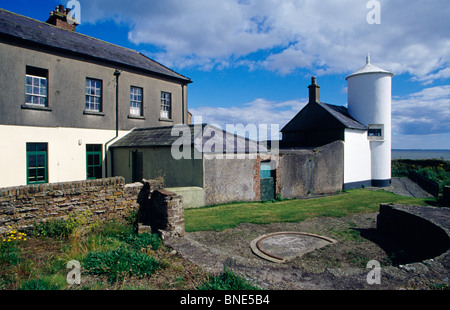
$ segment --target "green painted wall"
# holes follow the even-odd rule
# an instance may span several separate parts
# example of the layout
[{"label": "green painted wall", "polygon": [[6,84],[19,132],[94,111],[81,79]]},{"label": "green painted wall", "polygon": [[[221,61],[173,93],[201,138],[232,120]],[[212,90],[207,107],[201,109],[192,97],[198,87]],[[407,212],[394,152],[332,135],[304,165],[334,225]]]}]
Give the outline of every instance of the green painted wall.
[{"label": "green painted wall", "polygon": [[113,153],[114,176],[121,176],[125,178],[126,183],[132,183],[132,151],[143,152],[143,177],[146,179],[156,179],[162,177],[164,181],[164,187],[179,187],[194,186],[203,187],[203,164],[202,159],[194,159],[194,155],[189,159],[185,159],[175,160],[172,156],[171,151],[171,147],[154,147],[150,148],[117,148],[111,149]]}]

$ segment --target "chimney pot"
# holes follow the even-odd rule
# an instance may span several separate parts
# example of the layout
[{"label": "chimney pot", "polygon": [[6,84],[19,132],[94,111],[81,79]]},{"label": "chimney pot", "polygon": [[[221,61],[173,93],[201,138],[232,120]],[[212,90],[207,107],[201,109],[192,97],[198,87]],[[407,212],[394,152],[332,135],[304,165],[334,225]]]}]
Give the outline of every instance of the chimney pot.
[{"label": "chimney pot", "polygon": [[[63,29],[71,31],[75,31],[75,29],[78,24],[77,22],[72,19],[74,18],[69,17],[68,13],[72,11],[71,10],[70,8],[65,9],[63,5],[58,5],[55,11],[50,12],[50,16],[47,20],[46,23],[50,24]],[[68,19],[70,18],[73,22],[69,23]]]}]

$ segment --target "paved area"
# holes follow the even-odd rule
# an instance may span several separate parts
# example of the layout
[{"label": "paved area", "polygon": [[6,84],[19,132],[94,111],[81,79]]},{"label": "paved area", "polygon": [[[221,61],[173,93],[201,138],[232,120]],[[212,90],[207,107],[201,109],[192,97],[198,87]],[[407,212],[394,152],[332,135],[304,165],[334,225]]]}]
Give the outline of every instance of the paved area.
[{"label": "paved area", "polygon": [[399,195],[411,197],[423,198],[432,197],[432,195],[427,192],[422,188],[414,182],[408,178],[404,177],[406,178],[392,178],[392,186],[389,188],[387,188],[384,190],[393,192]]}]

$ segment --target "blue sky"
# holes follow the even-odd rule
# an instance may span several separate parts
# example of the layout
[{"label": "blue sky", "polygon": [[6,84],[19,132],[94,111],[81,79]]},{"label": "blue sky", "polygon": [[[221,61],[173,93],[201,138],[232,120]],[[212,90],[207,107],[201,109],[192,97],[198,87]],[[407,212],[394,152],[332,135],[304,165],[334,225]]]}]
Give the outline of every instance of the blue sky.
[{"label": "blue sky", "polygon": [[[78,32],[141,52],[193,80],[189,87],[189,110],[204,122],[220,125],[225,129],[225,124],[279,124],[280,129],[306,104],[311,76],[316,76],[321,89],[321,102],[345,106],[347,99],[345,77],[364,65],[366,54],[370,52],[372,63],[394,73],[392,95],[393,148],[450,149],[450,7],[447,0],[412,1],[408,0],[379,0],[381,7],[379,24],[368,24],[367,19],[373,8],[367,0],[130,0],[79,0],[81,24],[76,28]],[[0,7],[44,22],[57,4],[67,5],[68,0],[50,1],[3,0]]]}]

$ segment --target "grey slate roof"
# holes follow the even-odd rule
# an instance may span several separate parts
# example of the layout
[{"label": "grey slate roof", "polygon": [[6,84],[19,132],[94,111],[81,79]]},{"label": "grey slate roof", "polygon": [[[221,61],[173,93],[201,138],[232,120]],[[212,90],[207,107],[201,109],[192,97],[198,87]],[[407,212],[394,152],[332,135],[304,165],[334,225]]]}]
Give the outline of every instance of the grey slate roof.
[{"label": "grey slate roof", "polygon": [[[303,109],[282,128],[280,132],[292,130],[292,125],[294,121],[298,124],[300,122],[308,122],[311,116],[309,111],[320,111],[317,109],[310,109],[314,107],[310,105],[315,105],[319,107],[325,111],[337,121],[344,128],[363,130],[367,130],[369,128],[362,124],[357,121],[348,113],[348,109],[346,107],[329,104],[321,102],[313,102],[307,104]],[[315,127],[323,125],[324,124],[318,124],[314,124]],[[308,113],[303,113],[308,110]]]},{"label": "grey slate roof", "polygon": [[[181,133],[180,128],[188,128],[190,136],[184,142],[190,145],[194,145],[197,150],[206,153],[261,153],[268,152],[266,146],[255,141],[229,133],[219,128],[206,124],[199,124],[195,125],[179,125],[162,127],[142,128],[135,129],[128,134],[111,145],[110,148],[137,148],[160,147],[171,147],[175,141],[181,142],[180,137],[186,137],[186,133]],[[174,135],[171,134],[174,128]]]},{"label": "grey slate roof", "polygon": [[45,47],[75,54],[87,56],[95,59],[133,67],[139,69],[181,80],[187,83],[193,82],[190,79],[172,70],[136,51],[116,45],[78,33],[62,29],[55,26],[20,15],[1,9],[0,10],[0,37],[13,38],[26,41],[26,42],[39,45]]},{"label": "grey slate roof", "polygon": [[318,104],[321,106],[340,122],[347,128],[365,130],[369,129],[368,128],[368,127],[360,123],[354,119],[349,115],[347,107],[334,105],[323,103]]}]

